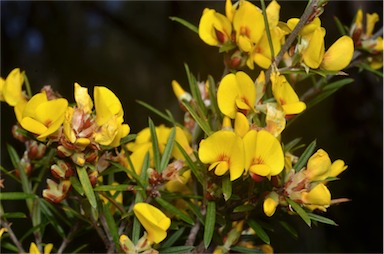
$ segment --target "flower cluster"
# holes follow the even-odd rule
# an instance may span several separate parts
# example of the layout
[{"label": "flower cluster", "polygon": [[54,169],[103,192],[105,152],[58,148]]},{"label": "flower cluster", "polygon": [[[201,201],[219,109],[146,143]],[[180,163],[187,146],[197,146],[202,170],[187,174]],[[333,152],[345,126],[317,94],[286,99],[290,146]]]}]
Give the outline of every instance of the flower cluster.
[{"label": "flower cluster", "polygon": [[[300,138],[286,142],[283,132],[298,115],[352,80],[332,82],[332,78],[344,73],[340,71],[354,64],[353,54],[362,50],[369,52],[368,63],[374,68],[379,67],[377,53],[382,51],[382,38],[372,36],[376,15],[368,15],[366,28],[362,27],[362,11],[359,11],[350,31],[350,36],[343,35],[325,51],[325,28],[321,26],[320,16],[323,6],[313,0],[305,12],[304,19],[292,18],[285,22],[279,20],[280,5],[274,0],[266,7],[260,8],[245,0],[233,3],[229,0],[225,2],[225,16],[212,9],[205,9],[195,30],[204,42],[219,49],[224,55],[225,73],[217,83],[210,75],[206,80],[198,81],[186,65],[189,89],[184,89],[177,80],[172,80],[172,89],[185,115],[180,124],[168,110],[166,114],[141,101],[141,104],[160,116],[172,126],[155,125],[150,118],[147,127],[135,134],[130,134],[130,126],[125,123],[123,106],[117,96],[105,86],[93,86],[93,100],[87,89],[74,82],[74,103],[64,98],[48,85],[32,96],[25,73],[16,68],[4,79],[0,79],[0,99],[14,108],[17,123],[13,129],[14,137],[27,145],[21,160],[14,148],[8,147],[15,170],[1,170],[22,185],[22,192],[8,192],[1,199],[25,199],[37,242],[30,245],[30,253],[39,253],[44,245],[42,241],[45,225],[50,224],[64,241],[60,247],[47,244],[43,251],[63,251],[78,232],[94,231],[103,242],[108,252],[139,253],[175,252],[182,253],[193,251],[219,253],[256,251],[269,253],[273,251],[271,240],[264,229],[274,220],[282,220],[277,214],[298,215],[310,226],[312,221],[336,225],[333,221],[321,215],[333,204],[349,201],[343,198],[332,199],[330,184],[348,167],[341,158],[332,162],[328,153],[311,142],[300,155]],[[16,238],[1,208],[0,238],[12,232],[13,250],[25,252]],[[315,82],[306,92],[297,90],[298,84],[311,76]],[[64,233],[64,229],[70,227],[70,233]],[[187,21],[180,22],[192,27]]]}]

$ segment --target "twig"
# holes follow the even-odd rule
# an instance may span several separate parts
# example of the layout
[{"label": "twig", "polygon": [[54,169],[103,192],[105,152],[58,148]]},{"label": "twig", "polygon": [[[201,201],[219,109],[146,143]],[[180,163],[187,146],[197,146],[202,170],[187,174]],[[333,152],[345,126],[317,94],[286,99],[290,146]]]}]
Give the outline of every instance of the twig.
[{"label": "twig", "polygon": [[15,245],[16,245],[17,248],[19,253],[25,253],[25,251],[22,246],[20,242],[18,240],[16,236],[10,226],[11,224],[3,220],[0,220],[1,224],[1,226],[5,228],[7,231],[7,232]]},{"label": "twig", "polygon": [[67,246],[72,240],[74,235],[78,228],[80,224],[78,220],[76,223],[71,229],[67,236],[67,237],[64,238],[62,243],[59,248],[57,253],[59,254],[63,253],[63,252]]},{"label": "twig", "polygon": [[197,234],[200,228],[200,224],[201,225],[199,220],[197,219],[194,225],[191,229],[185,244],[187,246],[193,246],[196,239]]},{"label": "twig", "polygon": [[282,60],[284,55],[288,50],[289,49],[296,38],[301,29],[307,24],[308,20],[312,17],[318,6],[318,4],[320,0],[312,0],[305,10],[300,19],[298,23],[288,37],[285,43],[281,48],[281,49],[277,55],[273,62],[269,68],[266,72],[265,77],[265,84],[268,84],[270,80],[270,75],[274,66],[278,66],[281,61]]}]

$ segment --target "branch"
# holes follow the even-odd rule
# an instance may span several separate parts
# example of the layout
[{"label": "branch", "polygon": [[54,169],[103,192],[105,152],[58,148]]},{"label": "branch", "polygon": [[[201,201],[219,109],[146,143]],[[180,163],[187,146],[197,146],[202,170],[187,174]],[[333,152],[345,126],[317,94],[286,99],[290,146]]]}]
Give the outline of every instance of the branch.
[{"label": "branch", "polygon": [[11,224],[3,220],[1,220],[1,226],[5,228],[6,228],[7,232],[10,236],[11,239],[16,246],[18,250],[19,253],[25,253],[25,251],[22,246],[21,244],[12,230],[10,226],[11,226]]},{"label": "branch", "polygon": [[321,0],[314,0],[309,2],[309,4],[300,18],[299,22],[298,23],[288,37],[285,43],[274,60],[271,65],[266,72],[265,76],[266,79],[265,84],[268,84],[270,80],[270,76],[273,68],[274,66],[278,66],[281,61],[282,60],[284,55],[289,49],[296,38],[301,29],[302,29],[313,16],[316,12],[317,8],[319,7],[318,4]]},{"label": "branch", "polygon": [[72,240],[74,235],[78,228],[80,224],[78,220],[76,223],[71,229],[67,236],[67,237],[64,238],[62,243],[60,247],[59,248],[57,253],[59,254],[63,253],[63,252],[67,246]]}]

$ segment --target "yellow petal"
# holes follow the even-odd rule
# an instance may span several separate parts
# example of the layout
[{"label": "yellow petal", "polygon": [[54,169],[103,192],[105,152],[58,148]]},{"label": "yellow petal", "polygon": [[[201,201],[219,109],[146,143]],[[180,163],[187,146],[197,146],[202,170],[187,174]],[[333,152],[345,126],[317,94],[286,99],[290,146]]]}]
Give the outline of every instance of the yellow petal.
[{"label": "yellow petal", "polygon": [[276,192],[270,192],[267,197],[264,199],[263,206],[264,213],[269,217],[270,217],[274,214],[279,203],[278,200],[278,196]]},{"label": "yellow petal", "polygon": [[[180,127],[176,127],[176,130],[175,141],[181,145],[181,146],[188,155],[192,154],[193,152],[193,150],[190,145],[187,137],[185,133]],[[172,152],[172,156],[177,159],[181,160],[185,160],[184,156],[183,155],[180,151],[178,147],[179,146],[174,145]]]},{"label": "yellow petal", "polygon": [[270,2],[266,9],[268,20],[268,21],[270,28],[273,27],[277,26],[279,21],[280,6],[277,2],[277,1],[274,0]]},{"label": "yellow petal", "polygon": [[367,13],[366,16],[366,28],[365,35],[368,37],[372,36],[372,33],[374,29],[375,24],[379,21],[379,15],[377,13],[373,13],[371,14]]},{"label": "yellow petal", "polygon": [[20,73],[20,69],[18,68],[14,68],[9,74],[5,80],[2,92],[4,100],[11,106],[15,106],[18,102],[20,100],[24,99],[24,95],[22,93],[22,86],[24,82],[24,77],[23,73]]},{"label": "yellow petal", "polygon": [[256,157],[261,158],[264,164],[270,166],[270,175],[273,176],[279,174],[283,170],[284,166],[284,156],[280,142],[271,134],[264,130],[258,131],[257,137],[256,152]]},{"label": "yellow petal", "polygon": [[64,116],[67,109],[68,104],[67,100],[63,98],[59,98],[59,99],[52,100],[42,103],[35,108],[35,119],[42,123],[46,126],[48,127],[52,125],[52,123],[59,119],[60,119]]},{"label": "yellow petal", "polygon": [[235,13],[233,19],[233,26],[236,32],[236,38],[238,39],[242,35],[248,37],[251,42],[257,44],[260,39],[263,33],[265,28],[264,19],[260,9],[248,1],[244,1],[240,3],[239,9]]},{"label": "yellow petal", "polygon": [[43,124],[36,120],[30,117],[24,117],[20,123],[21,126],[26,130],[32,133],[39,134],[41,134],[47,131],[48,128]]},{"label": "yellow petal", "polygon": [[331,161],[329,157],[327,152],[322,149],[318,149],[317,152],[310,157],[307,163],[306,174],[308,179],[312,181],[319,180],[323,180],[328,177],[330,170],[331,165]]},{"label": "yellow petal", "polygon": [[74,86],[74,92],[75,100],[77,104],[77,105],[81,110],[82,108],[85,113],[90,113],[92,112],[93,104],[92,100],[88,93],[88,89],[84,87],[82,87],[77,83],[75,83]]},{"label": "yellow petal", "polygon": [[324,34],[321,28],[320,27],[316,29],[315,29],[308,43],[308,46],[302,51],[303,59],[304,63],[309,67],[313,69],[317,69],[320,65],[322,61],[324,54],[325,49],[324,48]]},{"label": "yellow petal", "polygon": [[354,50],[354,44],[352,39],[348,36],[341,36],[325,53],[321,64],[321,68],[326,70],[333,71],[338,71],[343,69],[348,66],[353,56]]},{"label": "yellow petal", "polygon": [[106,123],[113,115],[120,116],[118,117],[123,116],[123,111],[122,106],[119,100],[116,96],[112,91],[105,87],[100,86],[96,86],[94,89],[94,95],[96,115],[96,121],[99,126],[100,126]]},{"label": "yellow petal", "polygon": [[31,242],[30,246],[29,251],[30,254],[40,254],[40,252],[38,248],[34,242]]},{"label": "yellow petal", "polygon": [[167,234],[166,230],[170,227],[171,221],[162,211],[155,207],[149,204],[145,203],[138,203],[134,206],[133,210],[136,216],[147,232],[148,234],[148,240],[155,243],[159,243],[166,238]]},{"label": "yellow petal", "polygon": [[45,92],[41,92],[43,93],[38,93],[33,96],[26,104],[22,114],[22,117],[32,117],[34,118],[36,114],[36,108],[41,104],[47,101],[48,101],[47,97]]},{"label": "yellow petal", "polygon": [[336,177],[345,170],[346,170],[348,166],[346,165],[345,164],[343,160],[335,160],[331,165],[330,171],[328,176],[331,177]]},{"label": "yellow petal", "polygon": [[232,74],[228,74],[222,79],[218,88],[217,95],[218,105],[221,112],[229,117],[233,119],[234,118],[237,111],[235,103],[236,98],[239,94],[236,77],[235,75],[231,73]]},{"label": "yellow petal", "polygon": [[241,137],[245,137],[243,136],[249,131],[250,125],[249,127],[249,122],[247,118],[244,114],[240,113],[236,113],[234,130],[237,135]]},{"label": "yellow petal", "polygon": [[331,202],[331,194],[328,189],[324,184],[321,183],[316,185],[313,189],[308,192],[302,192],[301,197],[302,201],[306,204],[324,206],[329,206]]},{"label": "yellow petal", "polygon": [[18,122],[20,123],[22,119],[23,112],[27,103],[27,100],[25,99],[21,99],[23,100],[19,100],[19,101],[14,108],[15,115]]},{"label": "yellow petal", "polygon": [[44,248],[44,254],[50,254],[53,248],[53,244],[51,243],[47,244],[46,244]]},{"label": "yellow petal", "polygon": [[205,9],[199,23],[199,30],[198,28],[199,35],[202,40],[209,45],[214,46],[218,46],[224,43],[229,40],[230,40],[230,36],[232,32],[232,28],[231,23],[228,18],[212,9]]}]

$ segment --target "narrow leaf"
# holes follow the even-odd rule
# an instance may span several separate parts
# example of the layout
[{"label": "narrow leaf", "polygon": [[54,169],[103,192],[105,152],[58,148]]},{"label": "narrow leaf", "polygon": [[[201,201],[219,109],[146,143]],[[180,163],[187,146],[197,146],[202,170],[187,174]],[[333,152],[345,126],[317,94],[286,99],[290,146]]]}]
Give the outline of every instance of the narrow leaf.
[{"label": "narrow leaf", "polygon": [[204,235],[203,237],[205,249],[207,249],[210,244],[214,233],[216,218],[216,203],[213,201],[209,201],[207,205],[207,209],[206,213],[204,229]]},{"label": "narrow leaf", "polygon": [[190,104],[184,101],[181,101],[182,105],[186,108],[193,118],[204,132],[205,132],[206,135],[210,135],[212,132],[212,131],[208,123],[207,119],[202,119],[192,107]]},{"label": "narrow leaf", "polygon": [[291,225],[284,221],[279,221],[279,222],[283,228],[289,232],[295,239],[298,239],[299,236],[295,228]]},{"label": "narrow leaf", "polygon": [[118,229],[114,219],[112,215],[110,210],[110,206],[106,204],[104,204],[103,207],[104,214],[106,222],[108,226],[108,230],[109,232],[112,236],[114,242],[117,249],[119,249],[119,240]]},{"label": "narrow leaf", "polygon": [[243,205],[241,205],[236,207],[233,211],[234,213],[239,212],[247,212],[252,210],[255,209],[255,206],[247,204]]},{"label": "narrow leaf", "polygon": [[164,248],[159,249],[159,253],[191,253],[191,251],[196,247],[192,246],[175,246],[162,249]]},{"label": "narrow leaf", "polygon": [[300,171],[306,164],[308,160],[311,156],[313,154],[314,150],[316,147],[316,140],[315,140],[310,143],[310,144],[303,153],[298,160],[298,161],[293,167],[295,171],[296,172]]},{"label": "narrow leaf", "polygon": [[270,244],[270,239],[268,235],[262,227],[254,220],[251,219],[247,221],[248,225],[256,232],[256,234],[261,240],[267,244]]},{"label": "narrow leaf", "polygon": [[258,253],[262,254],[266,252],[263,251],[259,248],[250,248],[239,246],[232,246],[231,249],[233,251],[241,253]]},{"label": "narrow leaf", "polygon": [[0,192],[0,200],[19,200],[32,199],[36,198],[36,195],[32,194],[30,194],[22,192]]},{"label": "narrow leaf", "polygon": [[13,212],[11,213],[5,213],[1,216],[4,218],[11,219],[17,219],[21,218],[22,219],[27,218],[26,214],[22,212]]},{"label": "narrow leaf", "polygon": [[162,248],[160,249],[161,253],[163,249],[168,248],[173,246],[177,240],[181,237],[185,230],[185,227],[183,227],[179,229],[169,237],[167,237],[167,240],[163,243],[162,244]]},{"label": "narrow leaf", "polygon": [[155,199],[163,208],[172,214],[189,224],[193,226],[194,222],[190,217],[174,206],[168,202],[163,199],[158,197],[158,198]]},{"label": "narrow leaf", "polygon": [[183,25],[192,31],[196,33],[198,33],[198,28],[196,26],[185,20],[177,17],[176,17],[173,16],[169,18],[173,21],[175,21]]},{"label": "narrow leaf", "polygon": [[106,185],[96,186],[94,189],[94,191],[129,191],[132,186],[133,185],[124,184],[120,184],[118,185]]},{"label": "narrow leaf", "polygon": [[311,220],[320,222],[326,224],[332,225],[334,226],[338,226],[334,221],[330,219],[317,214],[311,213],[307,213],[309,217]]},{"label": "narrow leaf", "polygon": [[311,224],[311,220],[309,216],[305,210],[298,204],[292,200],[290,198],[286,197],[286,200],[293,209],[304,221],[310,228]]},{"label": "narrow leaf", "polygon": [[175,121],[173,117],[169,116],[166,114],[162,112],[150,105],[142,101],[138,100],[137,99],[137,103],[143,106],[149,110],[156,114],[162,118],[168,121],[174,125],[178,126],[182,128],[183,126],[183,125]]},{"label": "narrow leaf", "polygon": [[197,162],[192,161],[192,160],[188,154],[185,151],[181,145],[177,142],[176,143],[176,144],[179,150],[182,154],[187,164],[192,171],[192,172],[195,176],[200,184],[203,185],[204,181],[203,176],[200,169],[198,167],[196,163]]},{"label": "narrow leaf", "polygon": [[93,188],[90,182],[87,171],[85,167],[76,167],[78,176],[83,189],[86,196],[91,206],[96,209],[97,208],[97,204],[95,195],[93,189]]},{"label": "narrow leaf", "polygon": [[72,187],[82,196],[84,195],[84,191],[79,180],[76,176],[71,176],[69,180],[70,180]]},{"label": "narrow leaf", "polygon": [[154,157],[154,162],[156,170],[159,171],[160,169],[160,153],[159,148],[155,125],[150,117],[148,121],[149,123],[149,127],[151,136],[153,153]]},{"label": "narrow leaf", "polygon": [[160,165],[160,172],[162,172],[167,166],[169,162],[169,160],[171,156],[174,144],[176,131],[176,128],[172,128],[171,132],[168,138],[167,143],[164,150],[161,160]]}]

